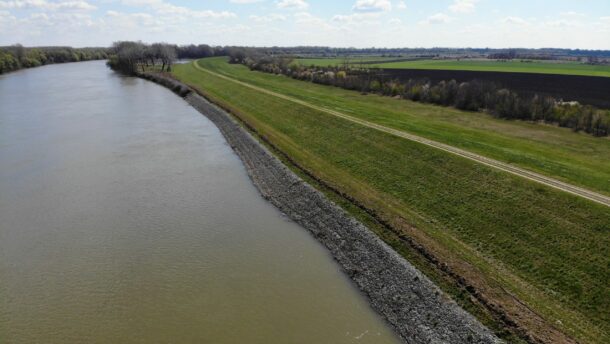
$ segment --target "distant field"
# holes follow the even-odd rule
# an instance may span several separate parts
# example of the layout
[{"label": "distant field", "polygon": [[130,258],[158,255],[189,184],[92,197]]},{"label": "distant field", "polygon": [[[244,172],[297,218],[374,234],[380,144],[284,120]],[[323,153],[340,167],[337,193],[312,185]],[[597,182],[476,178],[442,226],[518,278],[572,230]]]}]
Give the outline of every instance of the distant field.
[{"label": "distant field", "polygon": [[[584,342],[601,343],[609,340],[610,301],[607,269],[610,264],[610,213],[607,208],[427,147],[342,120],[309,108],[279,99],[197,70],[190,64],[174,66],[174,74],[180,79],[200,89],[213,99],[229,108],[268,140],[317,177],[371,209],[451,264],[463,261],[489,281],[512,293],[552,323],[562,320],[561,328]],[[497,120],[483,114],[470,113],[373,95],[364,96],[355,92],[293,80],[285,77],[249,71],[245,66],[227,64],[224,58],[199,60],[201,66],[248,83],[395,128],[427,137],[568,180],[608,193],[610,174],[610,140],[594,138],[558,128],[527,123]]]},{"label": "distant field", "polygon": [[297,59],[296,62],[307,66],[311,65],[320,66],[332,66],[341,65],[347,62],[350,64],[358,64],[364,62],[373,62],[390,61],[400,59],[400,57],[392,57],[370,56],[364,57],[358,57],[336,58],[305,58]]},{"label": "distant field", "polygon": [[[484,71],[501,72],[536,73],[549,74],[576,75],[610,77],[610,66],[600,66],[590,65],[574,62],[529,62],[511,61],[507,62],[479,60],[417,60],[415,61],[408,61],[368,64],[369,67],[400,69],[423,69],[446,70]],[[299,59],[298,62],[307,65],[312,64],[322,66],[343,64],[344,59]],[[374,61],[381,60],[384,58],[367,57],[365,61]],[[353,63],[357,63],[358,59],[350,60]]]}]

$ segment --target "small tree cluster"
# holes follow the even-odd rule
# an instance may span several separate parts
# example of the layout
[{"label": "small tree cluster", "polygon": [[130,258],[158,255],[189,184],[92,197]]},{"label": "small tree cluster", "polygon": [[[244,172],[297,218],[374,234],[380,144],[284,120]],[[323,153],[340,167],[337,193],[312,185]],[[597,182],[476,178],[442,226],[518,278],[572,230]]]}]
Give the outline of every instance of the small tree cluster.
[{"label": "small tree cluster", "polygon": [[141,42],[125,41],[113,43],[112,52],[107,64],[111,68],[126,74],[137,74],[139,71],[144,72],[148,66],[159,66],[161,72],[167,71],[171,71],[171,65],[176,61],[176,46],[164,43],[145,44]]},{"label": "small tree cluster", "polygon": [[181,46],[176,47],[176,51],[178,58],[183,59],[189,59],[204,58],[208,57],[217,56],[217,53],[223,49],[221,48],[215,48],[205,44],[193,45],[192,43],[191,45]]}]

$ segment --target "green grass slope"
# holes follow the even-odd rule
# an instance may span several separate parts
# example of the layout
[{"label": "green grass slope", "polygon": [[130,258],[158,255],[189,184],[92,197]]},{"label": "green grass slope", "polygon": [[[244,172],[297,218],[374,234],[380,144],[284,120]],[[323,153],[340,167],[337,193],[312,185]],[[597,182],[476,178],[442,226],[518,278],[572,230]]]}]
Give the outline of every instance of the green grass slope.
[{"label": "green grass slope", "polygon": [[[516,296],[552,323],[560,319],[561,329],[586,342],[607,342],[610,322],[610,285],[607,272],[610,265],[610,212],[608,208],[522,179],[434,149],[327,115],[318,111],[277,98],[202,72],[188,64],[174,67],[175,76],[205,92],[208,96],[225,105],[298,164],[322,180],[394,223],[407,222],[446,251],[466,262],[484,276]],[[475,151],[540,169],[552,175],[579,176],[581,164],[592,171],[601,166],[606,169],[592,181],[587,175],[575,179],[608,191],[601,181],[608,180],[608,141],[596,139],[557,128],[501,121],[481,115],[375,96],[362,96],[357,93],[250,71],[239,65],[229,65],[222,57],[198,61],[204,67],[267,88],[373,121],[403,129]],[[548,166],[563,166],[556,171]]]},{"label": "green grass slope", "polygon": [[371,94],[364,96],[356,92],[338,88],[297,81],[286,77],[257,72],[251,72],[246,67],[227,64],[223,58],[203,60],[206,66],[234,78],[287,95],[376,123],[415,134],[535,171],[577,185],[610,195],[610,138],[597,138],[583,133],[573,133],[569,129],[525,122],[496,119],[486,114],[461,111],[456,109],[385,97]]}]

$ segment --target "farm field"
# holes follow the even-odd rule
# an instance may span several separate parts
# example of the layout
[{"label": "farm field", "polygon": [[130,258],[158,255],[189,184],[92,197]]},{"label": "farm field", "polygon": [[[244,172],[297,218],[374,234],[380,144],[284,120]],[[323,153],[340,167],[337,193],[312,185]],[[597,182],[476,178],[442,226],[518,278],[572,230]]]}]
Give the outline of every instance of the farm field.
[{"label": "farm field", "polygon": [[358,64],[364,62],[368,63],[373,62],[391,61],[393,60],[400,59],[400,57],[390,57],[374,56],[370,56],[356,57],[353,56],[345,58],[300,58],[295,60],[295,62],[304,65],[308,66],[312,65],[319,66],[334,66],[341,65],[347,62],[350,64]]},{"label": "farm field", "polygon": [[[504,62],[500,61],[472,60],[416,60],[414,61],[406,61],[368,64],[367,67],[372,67],[392,69],[421,69],[444,70],[482,71],[495,72],[509,72],[553,74],[591,76],[610,77],[610,66],[604,65],[590,65],[574,62],[532,62],[510,61]],[[343,63],[343,59],[302,59],[298,61],[306,66],[312,64],[321,66],[338,65]],[[374,57],[369,60],[375,61]]]},{"label": "farm field", "polygon": [[240,80],[325,107],[343,112],[365,120],[418,135],[515,165],[602,193],[610,196],[610,161],[605,157],[610,156],[610,138],[596,138],[589,135],[572,132],[568,129],[519,121],[510,121],[495,119],[486,114],[461,111],[456,109],[373,95],[362,96],[357,92],[305,82],[300,82],[286,77],[257,72],[250,72],[246,67],[227,64],[223,58],[202,60],[215,70]]},{"label": "farm field", "polygon": [[[254,90],[198,70],[191,64],[175,66],[174,74],[231,111],[308,172],[375,212],[399,231],[408,235],[465,275],[483,276],[493,290],[508,290],[551,323],[561,320],[561,329],[585,342],[600,343],[608,340],[610,301],[605,297],[610,291],[605,272],[610,261],[608,230],[610,215],[607,208],[443,152],[343,120]],[[199,60],[200,66],[251,84],[390,127],[413,133],[524,167],[608,194],[610,141],[570,132],[564,129],[527,123],[497,120],[483,114],[472,113],[350,91],[298,81],[284,77],[250,71],[244,66],[227,64],[224,58]]]}]

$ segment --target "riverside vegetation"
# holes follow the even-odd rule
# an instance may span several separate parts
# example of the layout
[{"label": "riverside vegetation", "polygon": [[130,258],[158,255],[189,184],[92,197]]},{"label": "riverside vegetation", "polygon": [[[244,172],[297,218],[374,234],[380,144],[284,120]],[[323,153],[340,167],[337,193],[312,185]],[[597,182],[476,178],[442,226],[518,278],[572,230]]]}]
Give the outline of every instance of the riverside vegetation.
[{"label": "riverside vegetation", "polygon": [[[475,112],[468,112],[371,94],[365,95],[344,89],[300,81],[283,76],[251,71],[245,66],[227,63],[226,57],[198,60],[197,64],[175,65],[171,73],[235,115],[299,169],[329,190],[357,205],[355,212],[364,211],[383,224],[377,233],[407,257],[415,246],[424,258],[419,266],[425,271],[457,280],[468,296],[447,289],[462,304],[473,302],[483,309],[477,316],[501,323],[517,338],[504,334],[511,341],[525,340],[549,342],[571,342],[570,337],[586,343],[603,343],[609,340],[610,306],[607,267],[610,263],[609,240],[610,214],[605,207],[428,147],[330,116],[320,111],[260,92],[203,71],[209,70],[231,78],[400,130],[410,132],[528,168],[606,193],[610,193],[607,182],[610,170],[606,157],[610,154],[610,146],[606,138],[596,138],[557,127],[501,120]],[[395,234],[400,240],[391,239]]]},{"label": "riverside vegetation", "polygon": [[60,47],[46,47],[26,48],[19,44],[15,45],[6,47],[0,47],[0,74],[25,68],[35,67],[48,64],[85,61],[106,59],[109,55],[109,48],[82,48]]},{"label": "riverside vegetation", "polygon": [[108,48],[108,57],[107,66],[116,71],[129,75],[136,75],[140,73],[153,71],[158,72],[170,72],[173,64],[178,59],[189,59],[233,55],[242,51],[243,49],[238,47],[222,46],[213,47],[205,44],[193,45],[179,45],[157,42],[158,43],[147,44],[140,41],[119,41],[113,43],[112,47]]},{"label": "riverside vegetation", "polygon": [[[141,64],[145,66],[149,64],[163,69],[170,68],[175,59],[199,58],[213,56],[226,56],[235,47],[213,47],[205,44],[180,46],[172,44],[162,43],[146,44],[141,42],[122,41],[114,43],[112,47],[91,47],[77,48],[56,46],[44,47],[25,47],[20,44],[0,47],[0,74],[26,68],[36,67],[49,64],[109,59],[108,65],[114,69],[129,74],[134,72],[136,65]],[[157,62],[161,62],[159,66],[153,65]]]}]

